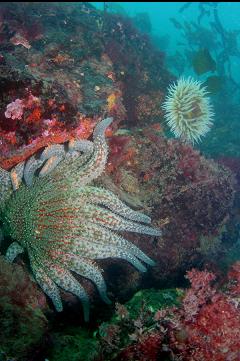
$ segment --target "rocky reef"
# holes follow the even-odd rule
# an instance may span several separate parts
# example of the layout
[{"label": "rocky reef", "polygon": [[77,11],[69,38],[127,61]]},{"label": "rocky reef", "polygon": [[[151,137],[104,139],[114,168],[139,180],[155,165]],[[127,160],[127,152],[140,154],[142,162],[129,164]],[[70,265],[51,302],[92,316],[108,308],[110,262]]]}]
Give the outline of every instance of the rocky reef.
[{"label": "rocky reef", "polygon": [[32,360],[39,355],[44,348],[46,340],[48,327],[48,322],[46,316],[48,309],[45,296],[38,288],[21,265],[10,265],[1,255],[0,260],[0,320],[1,324],[0,339],[0,360],[7,360],[10,358],[20,360]]},{"label": "rocky reef", "polygon": [[[179,269],[186,269],[202,261],[205,256],[212,256],[220,251],[220,238],[232,210],[235,191],[235,178],[227,169],[204,157],[189,145],[183,144],[176,140],[170,140],[163,137],[161,133],[157,136],[155,128],[147,127],[123,140],[123,147],[120,146],[121,136],[112,147],[113,151],[109,157],[110,167],[109,171],[112,176],[115,186],[119,187],[119,193],[135,206],[150,210],[154,224],[162,228],[162,238],[150,241],[143,237],[135,242],[157,262],[158,266],[148,270],[151,279],[147,279],[146,285],[154,279],[153,283],[161,284],[162,281],[174,279],[179,275]],[[115,146],[119,147],[118,156],[118,162],[110,162],[114,156]],[[115,171],[111,168],[112,163],[116,165]],[[128,282],[126,278],[123,282]]]},{"label": "rocky reef", "polygon": [[[64,311],[58,314],[35,281],[26,255],[19,255],[12,265],[0,256],[0,320],[3,327],[0,333],[0,359],[18,361],[67,360],[70,352],[73,360],[105,361],[110,360],[157,360],[160,356],[167,360],[174,356],[181,360],[209,359],[219,361],[223,360],[217,353],[217,330],[210,325],[217,321],[222,332],[231,338],[233,343],[221,344],[223,354],[231,351],[232,360],[237,360],[238,334],[233,335],[231,329],[239,329],[239,264],[234,265],[226,280],[219,266],[220,262],[226,267],[234,261],[225,261],[230,247],[233,251],[238,247],[239,197],[234,195],[239,189],[239,161],[223,157],[217,162],[207,158],[189,144],[167,137],[162,107],[167,88],[175,77],[167,70],[164,60],[164,53],[156,49],[148,36],[137,29],[131,19],[121,12],[99,11],[87,3],[2,3],[0,11],[0,167],[7,172],[36,153],[38,158],[45,147],[63,143],[62,149],[68,149],[68,141],[92,139],[92,132],[102,118],[113,117],[113,122],[105,134],[109,150],[105,171],[92,185],[99,189],[104,188],[114,193],[130,207],[151,217],[154,228],[162,230],[162,237],[121,233],[134,245],[155,262],[154,266],[147,265],[147,272],[141,273],[131,264],[121,259],[109,258],[98,260],[94,263],[102,272],[107,285],[107,296],[113,303],[105,306],[91,280],[74,274],[89,296],[91,303],[90,324],[84,325],[81,303],[72,293],[61,290]],[[0,250],[3,255],[13,240],[0,234]],[[208,316],[209,342],[204,349],[206,333],[203,324]],[[226,320],[216,316],[225,312],[232,317]],[[187,291],[182,288],[187,286],[185,272],[192,285]],[[87,359],[87,348],[92,350]],[[188,271],[193,268],[202,270]]]},{"label": "rocky reef", "polygon": [[137,31],[127,18],[98,11],[87,3],[65,4],[3,3],[0,12],[1,40],[0,75],[1,79],[0,120],[0,147],[1,151],[0,166],[6,169],[28,157],[47,144],[66,142],[70,137],[89,138],[95,123],[106,114],[114,116],[114,129],[127,118],[129,122],[143,122],[147,116],[149,121],[156,121],[161,113],[160,105],[164,94],[164,90],[172,78],[163,65],[163,54],[152,46],[149,39]]}]

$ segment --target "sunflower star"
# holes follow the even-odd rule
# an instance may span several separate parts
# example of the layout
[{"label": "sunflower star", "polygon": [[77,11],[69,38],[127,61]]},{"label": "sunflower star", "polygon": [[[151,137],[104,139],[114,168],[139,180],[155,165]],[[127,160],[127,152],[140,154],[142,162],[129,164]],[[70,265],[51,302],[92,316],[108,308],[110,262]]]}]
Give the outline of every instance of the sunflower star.
[{"label": "sunflower star", "polygon": [[[0,211],[4,235],[10,236],[14,241],[9,247],[6,253],[6,257],[11,263],[19,253],[27,251],[32,272],[37,282],[43,290],[51,299],[57,311],[62,311],[62,303],[58,287],[79,297],[83,306],[84,320],[89,320],[89,300],[86,291],[74,277],[72,271],[92,281],[96,286],[103,301],[110,303],[106,290],[106,285],[100,268],[94,260],[112,257],[123,259],[129,262],[141,272],[147,271],[142,261],[152,266],[154,262],[137,247],[119,235],[116,231],[128,231],[157,236],[161,234],[160,230],[155,229],[148,225],[151,221],[149,217],[128,207],[116,195],[105,189],[90,184],[103,172],[107,161],[108,149],[104,134],[112,119],[107,117],[97,125],[93,134],[93,142],[85,141],[76,145],[69,145],[70,152],[64,153],[62,146],[45,150],[38,159],[33,157],[25,164],[9,173],[0,169],[1,188]],[[42,161],[60,155],[60,160],[57,167],[50,167],[50,171],[36,172]],[[20,180],[23,174],[24,180],[13,189],[12,181],[14,172]],[[79,150],[84,152],[80,157]]]}]

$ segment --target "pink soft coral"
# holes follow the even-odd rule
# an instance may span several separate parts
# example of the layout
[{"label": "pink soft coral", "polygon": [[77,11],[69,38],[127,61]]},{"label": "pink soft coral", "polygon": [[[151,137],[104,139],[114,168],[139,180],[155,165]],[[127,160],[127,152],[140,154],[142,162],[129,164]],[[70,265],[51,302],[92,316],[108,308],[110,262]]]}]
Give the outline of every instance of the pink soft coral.
[{"label": "pink soft coral", "polygon": [[228,273],[229,287],[229,291],[232,297],[233,296],[240,297],[240,260],[233,265]]},{"label": "pink soft coral", "polygon": [[[231,269],[228,275],[228,279],[234,284],[234,288],[230,288],[229,294],[220,291],[218,286],[211,283],[216,279],[213,273],[205,271],[192,270],[187,273],[187,277],[191,283],[191,287],[186,293],[183,299],[183,307],[177,311],[172,313],[172,319],[169,328],[170,343],[172,348],[176,354],[181,356],[185,360],[198,361],[202,360],[221,361],[229,360],[234,361],[240,360],[240,318],[239,305],[233,296],[236,296],[236,287],[239,282],[239,261]],[[184,334],[184,338],[178,336]]]},{"label": "pink soft coral", "polygon": [[[184,312],[183,313],[183,326],[188,336],[187,341],[189,345],[188,350],[189,355],[186,360],[222,361],[231,360],[240,360],[240,314],[238,306],[231,297],[220,291],[215,287],[210,284],[215,278],[214,274],[206,271],[201,271],[193,270],[187,273],[187,277],[191,283],[191,288],[187,291],[183,301]],[[239,275],[239,263],[234,265],[229,273],[228,278],[235,280]],[[236,289],[233,289],[233,295]]]},{"label": "pink soft coral", "polygon": [[164,330],[166,348],[170,354],[179,360],[190,361],[240,361],[240,312],[238,299],[240,287],[240,262],[236,262],[231,268],[228,274],[228,292],[223,292],[217,283],[213,284],[216,278],[213,273],[206,271],[199,271],[195,269],[188,272],[186,277],[191,283],[191,287],[186,292],[180,308],[171,308],[157,313],[155,318],[159,323],[159,328]]},{"label": "pink soft coral", "polygon": [[5,112],[5,116],[6,118],[10,118],[14,120],[16,119],[20,120],[22,117],[23,116],[24,104],[23,100],[19,99],[16,99],[16,100],[7,105],[6,111]]},{"label": "pink soft coral", "polygon": [[229,300],[224,294],[217,294],[212,298],[211,303],[204,305],[200,311],[195,321],[186,328],[188,336],[188,342],[191,346],[190,347],[191,360],[200,361],[198,360],[213,361],[240,360],[240,315],[239,311]]},{"label": "pink soft coral", "polygon": [[195,269],[191,269],[193,270],[187,272],[186,278],[191,282],[191,288],[187,291],[183,300],[183,306],[185,314],[185,320],[188,321],[194,320],[195,317],[198,313],[201,307],[209,300],[213,297],[216,291],[215,289],[211,287],[210,283],[215,279],[215,274],[205,271],[201,272]]}]

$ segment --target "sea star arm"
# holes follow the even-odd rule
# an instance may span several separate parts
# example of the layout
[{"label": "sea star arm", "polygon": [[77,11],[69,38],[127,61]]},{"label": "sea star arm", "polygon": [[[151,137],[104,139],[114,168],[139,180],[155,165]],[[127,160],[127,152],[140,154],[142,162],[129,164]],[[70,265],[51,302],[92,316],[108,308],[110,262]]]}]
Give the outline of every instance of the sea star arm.
[{"label": "sea star arm", "polygon": [[36,281],[42,289],[46,294],[52,301],[56,310],[59,312],[61,312],[63,308],[59,290],[55,283],[54,283],[41,266],[38,261],[31,259],[31,268],[33,272]]},{"label": "sea star arm", "polygon": [[123,231],[134,232],[142,234],[147,234],[153,236],[161,236],[161,231],[152,227],[131,221],[124,218],[108,210],[98,206],[90,204],[86,204],[83,209],[79,210],[79,215],[81,219],[82,214],[89,219],[91,219],[93,223],[96,223],[117,231]]},{"label": "sea star arm", "polygon": [[106,129],[112,122],[112,118],[107,118],[98,123],[94,131],[93,138],[94,142],[79,141],[79,148],[81,148],[80,144],[82,144],[82,149],[83,153],[77,157],[73,157],[72,159],[69,159],[69,154],[71,157],[71,152],[67,152],[67,155],[65,161],[61,162],[60,165],[52,175],[60,182],[68,180],[69,183],[71,183],[72,188],[75,189],[80,186],[84,186],[101,175],[105,168],[106,162],[107,162],[108,148],[105,138],[104,133]]},{"label": "sea star arm", "polygon": [[71,273],[59,264],[57,263],[53,263],[45,261],[45,269],[47,269],[48,275],[56,284],[64,290],[73,294],[77,296],[81,301],[83,308],[84,320],[87,322],[89,319],[89,298],[85,290],[71,274]]},{"label": "sea star arm", "polygon": [[[122,249],[138,258],[142,261],[152,266],[156,263],[150,258],[136,246],[119,235],[112,231],[98,224],[90,223],[86,222],[81,230],[80,236],[86,239],[94,240],[97,244],[108,245],[110,247]],[[70,247],[72,253],[79,253],[78,249],[79,247],[78,237],[77,232]],[[82,251],[83,256],[86,251],[84,248]]]},{"label": "sea star arm", "polygon": [[100,139],[105,142],[105,132],[108,126],[112,123],[113,119],[112,117],[108,117],[99,122],[96,126],[94,130],[93,135],[94,142],[98,139]]},{"label": "sea star arm", "polygon": [[14,259],[20,254],[24,252],[24,250],[22,246],[17,242],[13,242],[8,248],[6,254],[6,258],[9,262],[13,262]]},{"label": "sea star arm", "polygon": [[108,152],[108,147],[105,138],[104,134],[106,129],[112,122],[112,118],[106,118],[96,125],[93,135],[94,145],[94,150],[92,155],[89,159],[79,170],[73,177],[73,182],[75,185],[84,186],[101,175],[104,171],[107,160]]},{"label": "sea star arm", "polygon": [[[90,241],[86,239],[79,239],[80,242],[79,247],[76,245],[75,249],[76,253],[83,254],[87,258],[94,259],[115,258],[119,258],[125,260],[130,263],[138,270],[141,272],[146,272],[147,270],[145,266],[130,252],[128,250],[122,249],[115,247],[110,246],[112,245],[104,245],[95,241]],[[81,248],[81,244],[83,240],[86,247],[85,254],[84,254],[82,249]]]},{"label": "sea star arm", "polygon": [[3,189],[4,192],[4,189],[6,186],[7,188],[10,183],[10,179],[9,172],[5,171],[4,169],[0,168],[0,182],[1,186]]},{"label": "sea star arm", "polygon": [[43,177],[47,175],[53,170],[55,169],[58,164],[62,161],[63,157],[62,155],[54,155],[47,159],[47,160],[44,164],[40,171],[38,176],[41,177]]},{"label": "sea star arm", "polygon": [[97,204],[101,204],[107,207],[116,213],[130,220],[137,221],[135,222],[151,223],[151,218],[139,212],[133,210],[122,202],[115,194],[102,188],[99,188],[91,186],[86,186],[77,190],[81,192],[81,196],[86,198],[90,203]]},{"label": "sea star arm", "polygon": [[61,158],[65,156],[64,144],[55,144],[55,145],[51,145],[46,147],[41,154],[40,159],[44,161],[45,161],[52,157],[52,156],[56,156]]},{"label": "sea star arm", "polygon": [[43,160],[39,159],[38,160],[35,156],[31,156],[33,157],[29,158],[25,165],[24,172],[24,180],[27,186],[31,187],[33,180],[35,171],[43,164]]},{"label": "sea star arm", "polygon": [[106,284],[102,275],[101,271],[97,265],[97,264],[82,257],[77,256],[74,254],[68,254],[68,253],[63,256],[64,263],[66,264],[67,268],[76,273],[91,280],[94,283],[98,290],[101,297],[105,303],[110,304],[111,302],[107,295],[106,290]]},{"label": "sea star arm", "polygon": [[0,168],[0,210],[4,203],[10,196],[12,192],[12,187],[11,180],[9,172],[4,170],[5,169]]},{"label": "sea star arm", "polygon": [[12,186],[15,192],[18,189],[22,182],[23,174],[24,170],[25,162],[21,162],[12,169],[10,173],[12,184]]},{"label": "sea star arm", "polygon": [[85,153],[92,153],[94,148],[94,146],[93,142],[86,140],[72,140],[74,141],[69,141],[68,148],[68,149],[70,152],[77,151]]},{"label": "sea star arm", "polygon": [[54,144],[56,145],[52,145],[45,148],[40,157],[40,159],[44,162],[45,162],[39,173],[39,176],[42,177],[48,175],[52,170],[56,168],[56,167],[62,160],[65,156],[66,155],[63,144]]}]

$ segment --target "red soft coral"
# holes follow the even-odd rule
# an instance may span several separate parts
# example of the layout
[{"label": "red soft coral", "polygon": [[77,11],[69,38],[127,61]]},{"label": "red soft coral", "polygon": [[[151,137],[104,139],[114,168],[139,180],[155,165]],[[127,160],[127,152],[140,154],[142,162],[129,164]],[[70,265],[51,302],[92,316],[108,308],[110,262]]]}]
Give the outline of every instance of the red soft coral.
[{"label": "red soft coral", "polygon": [[193,320],[198,313],[201,307],[209,300],[214,296],[216,290],[210,286],[211,281],[215,280],[215,274],[205,271],[200,272],[195,269],[191,269],[193,270],[187,272],[186,278],[191,282],[191,288],[187,291],[183,301],[183,306],[185,314],[185,321],[189,321]]},{"label": "red soft coral", "polygon": [[235,296],[239,297],[240,295],[240,261],[238,261],[232,266],[228,273],[229,287],[230,294],[233,296]]},{"label": "red soft coral", "polygon": [[240,361],[240,315],[239,304],[233,296],[239,295],[239,288],[234,288],[239,285],[240,267],[240,261],[231,267],[228,278],[233,284],[228,293],[219,290],[219,284],[211,284],[215,279],[215,274],[205,271],[192,270],[187,273],[187,277],[191,283],[191,288],[187,290],[182,301],[182,305],[179,309],[173,308],[157,313],[157,320],[159,324],[159,328],[164,330],[165,337],[164,341],[170,354],[178,360],[191,361]]},{"label": "red soft coral", "polygon": [[[238,304],[228,295],[218,290],[216,286],[212,286],[211,283],[215,278],[214,274],[206,271],[201,271],[193,270],[187,273],[187,277],[191,283],[191,288],[187,291],[183,301],[183,308],[180,312],[182,313],[182,327],[185,331],[187,335],[187,340],[188,348],[184,359],[188,360],[203,361],[213,361],[240,360],[240,314]],[[240,267],[239,261],[232,268],[228,275],[228,278],[235,280],[239,283]],[[233,295],[237,289],[233,288]]]},{"label": "red soft coral", "polygon": [[123,350],[120,354],[116,359],[116,361],[155,361],[159,359],[158,356],[160,356],[160,348],[162,341],[162,336],[158,333],[151,333],[153,334],[147,336],[142,340],[135,344],[130,346]]},{"label": "red soft coral", "polygon": [[211,303],[204,306],[200,311],[195,321],[187,327],[188,341],[191,346],[190,347],[191,360],[201,361],[202,360],[206,361],[209,360],[213,361],[240,360],[240,315],[239,311],[229,300],[225,295],[218,294],[212,298]]}]

